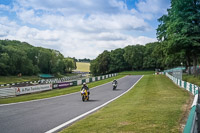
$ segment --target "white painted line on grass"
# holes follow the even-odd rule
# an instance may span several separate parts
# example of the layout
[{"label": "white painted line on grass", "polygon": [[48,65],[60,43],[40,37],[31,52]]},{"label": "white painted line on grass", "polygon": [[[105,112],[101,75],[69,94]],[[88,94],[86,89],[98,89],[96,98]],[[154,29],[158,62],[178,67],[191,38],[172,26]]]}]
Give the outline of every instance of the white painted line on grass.
[{"label": "white painted line on grass", "polygon": [[132,86],[126,91],[118,96],[103,104],[89,111],[74,118],[56,127],[44,133],[53,133],[61,129],[74,122],[81,118],[82,118],[91,113],[103,107],[113,101],[120,97],[132,89],[140,80],[143,76],[143,74],[141,78],[140,76],[140,79]]},{"label": "white painted line on grass", "polygon": [[[58,96],[46,98],[33,100],[21,102],[14,103],[4,104],[0,104],[0,107],[3,106],[13,105],[18,104],[26,103],[40,101],[52,99],[65,96],[70,95],[76,94],[77,93],[81,93],[79,92],[80,91],[68,94]],[[110,83],[109,81],[108,83],[102,84],[94,87],[89,90],[96,88]],[[121,79],[125,78],[127,76],[120,78]],[[111,80],[111,82],[112,82],[112,81]],[[92,83],[92,82],[91,81],[91,83]]]}]

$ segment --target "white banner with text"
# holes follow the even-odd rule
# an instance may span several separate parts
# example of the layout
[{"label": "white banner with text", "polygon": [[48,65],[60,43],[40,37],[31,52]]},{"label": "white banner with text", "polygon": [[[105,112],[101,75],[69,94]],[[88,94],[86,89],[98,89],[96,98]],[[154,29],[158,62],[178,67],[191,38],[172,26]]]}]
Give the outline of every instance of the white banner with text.
[{"label": "white banner with text", "polygon": [[46,84],[42,85],[31,86],[21,87],[15,87],[16,95],[20,95],[30,93],[38,92],[47,90],[51,90],[52,88],[52,84]]}]

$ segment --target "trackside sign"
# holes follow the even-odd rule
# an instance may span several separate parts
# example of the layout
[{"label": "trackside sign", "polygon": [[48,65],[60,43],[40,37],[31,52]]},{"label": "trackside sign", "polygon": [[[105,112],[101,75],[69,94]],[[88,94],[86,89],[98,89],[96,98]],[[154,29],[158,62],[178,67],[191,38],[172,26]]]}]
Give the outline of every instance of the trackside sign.
[{"label": "trackside sign", "polygon": [[73,86],[73,82],[63,82],[61,83],[54,83],[53,85],[53,89],[61,88],[65,88],[68,87]]},{"label": "trackside sign", "polygon": [[24,94],[37,92],[41,91],[50,90],[52,89],[52,84],[45,84],[43,85],[30,86],[22,87],[15,87],[15,89],[16,95],[20,95]]}]

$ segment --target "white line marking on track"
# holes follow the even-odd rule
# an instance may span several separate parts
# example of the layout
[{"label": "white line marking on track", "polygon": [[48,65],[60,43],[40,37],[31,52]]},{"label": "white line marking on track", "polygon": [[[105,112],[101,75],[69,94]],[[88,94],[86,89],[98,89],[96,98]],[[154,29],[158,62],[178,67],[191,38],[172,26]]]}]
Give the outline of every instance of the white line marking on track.
[{"label": "white line marking on track", "polygon": [[138,81],[126,91],[118,96],[103,104],[87,112],[72,119],[54,128],[44,133],[53,133],[61,129],[74,122],[81,118],[82,118],[91,113],[103,107],[113,101],[120,97],[132,89],[141,79],[144,75],[142,75]]},{"label": "white line marking on track", "polygon": [[[58,96],[52,97],[41,99],[32,100],[28,101],[21,102],[6,104],[0,104],[0,107],[3,106],[13,105],[18,104],[26,103],[40,101],[47,100],[56,98],[65,96],[74,94],[79,93],[81,92],[78,92],[80,91],[68,94]],[[99,85],[97,86],[90,89],[90,90],[95,88],[111,83],[109,82],[101,85]],[[121,79],[125,78],[127,76],[120,78]],[[112,82],[112,81],[111,80],[111,82]]]}]

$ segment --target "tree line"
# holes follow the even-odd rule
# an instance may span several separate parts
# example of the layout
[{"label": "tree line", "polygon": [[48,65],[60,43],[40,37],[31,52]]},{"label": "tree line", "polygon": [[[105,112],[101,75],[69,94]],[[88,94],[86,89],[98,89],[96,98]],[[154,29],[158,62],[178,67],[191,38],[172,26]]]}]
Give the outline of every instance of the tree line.
[{"label": "tree line", "polygon": [[23,75],[37,75],[38,73],[59,74],[71,73],[73,69],[76,69],[76,64],[73,58],[67,57],[69,58],[65,58],[59,51],[40,47],[35,47],[25,42],[22,42],[14,40],[0,40],[0,75],[17,75],[21,73]]},{"label": "tree line", "polygon": [[[92,60],[90,68],[92,74],[97,75],[123,71],[126,70],[146,70],[158,68],[163,69],[167,69],[179,66],[184,66],[189,69],[193,64],[193,74],[198,75],[196,67],[199,64],[200,58],[199,59],[200,53],[200,0],[171,0],[171,8],[167,10],[167,14],[158,19],[159,23],[160,23],[157,29],[157,36],[158,42],[150,43],[146,44],[145,46],[141,45],[134,45],[125,47],[125,48],[113,50],[111,52],[105,51],[99,55],[96,59]],[[190,68],[188,73],[191,73]]]},{"label": "tree line", "polygon": [[159,42],[155,42],[153,43],[149,43],[144,46],[145,45],[138,45],[140,44],[135,45],[131,45],[127,46],[124,48],[119,48],[114,50],[108,51],[106,50],[102,53],[95,59],[91,61],[90,70],[93,75],[100,75],[110,73],[123,71],[128,70],[153,70],[156,68],[163,68],[164,66],[162,58],[162,56],[156,56],[161,53],[160,52],[159,48],[160,44]]},{"label": "tree line", "polygon": [[90,62],[92,60],[85,58],[83,59],[78,59],[75,61],[80,62]]}]

